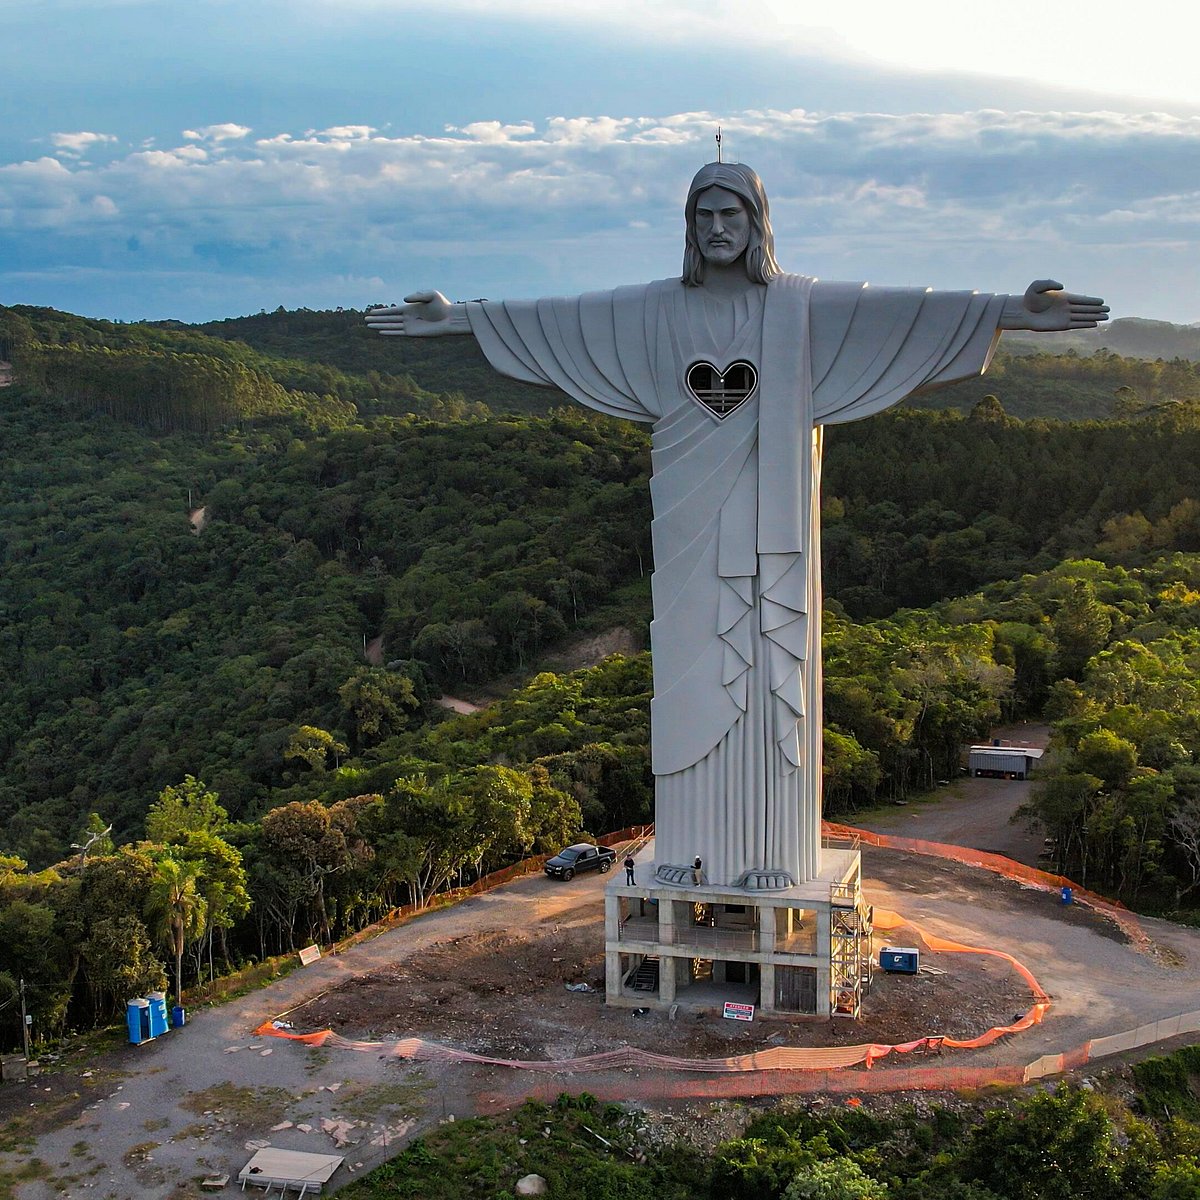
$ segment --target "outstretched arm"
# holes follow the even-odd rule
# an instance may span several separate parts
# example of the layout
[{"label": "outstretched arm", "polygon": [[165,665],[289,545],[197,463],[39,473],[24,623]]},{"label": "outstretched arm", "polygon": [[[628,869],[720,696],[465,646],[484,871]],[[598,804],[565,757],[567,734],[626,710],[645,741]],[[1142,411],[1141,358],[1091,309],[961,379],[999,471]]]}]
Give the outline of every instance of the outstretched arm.
[{"label": "outstretched arm", "polygon": [[1003,330],[1024,330],[1042,332],[1093,328],[1108,319],[1109,309],[1100,298],[1064,292],[1062,283],[1052,280],[1036,280],[1029,286],[1023,297],[1009,296],[1000,317],[999,328]]},{"label": "outstretched arm", "polygon": [[384,336],[406,336],[423,337],[456,334],[468,334],[472,332],[464,305],[452,303],[439,291],[422,291],[407,296],[404,306],[370,309],[366,316],[367,325]]}]

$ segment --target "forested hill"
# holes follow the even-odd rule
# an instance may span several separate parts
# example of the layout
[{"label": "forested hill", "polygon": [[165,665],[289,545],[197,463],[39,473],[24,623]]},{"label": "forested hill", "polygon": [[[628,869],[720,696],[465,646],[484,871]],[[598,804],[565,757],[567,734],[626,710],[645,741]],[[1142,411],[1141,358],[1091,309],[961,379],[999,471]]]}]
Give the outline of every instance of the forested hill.
[{"label": "forested hill", "polygon": [[[366,329],[361,311],[284,310],[192,326],[173,322],[118,324],[81,318],[51,310],[19,307],[0,310],[0,359],[12,359],[17,375],[85,411],[96,409],[154,428],[204,431],[242,418],[288,412],[308,415],[310,424],[337,425],[363,415],[467,416],[493,412],[544,414],[569,401],[557,389],[533,387],[500,377],[489,367],[472,338],[408,339],[380,337]],[[1054,340],[1019,342],[1006,337],[987,375],[913,399],[912,406],[970,412],[981,400],[995,395],[1008,414],[1024,419],[1098,420],[1142,415],[1160,406],[1200,400],[1200,364],[1183,357],[1123,358],[1102,347],[1078,353]],[[1181,348],[1193,331],[1171,325]],[[1156,326],[1151,322],[1124,321],[1117,326]],[[1157,345],[1143,336],[1136,344]]]},{"label": "forested hill", "polygon": [[1176,358],[1200,362],[1200,325],[1182,325],[1139,318],[1118,318],[1094,329],[1052,334],[1015,333],[1005,336],[1009,347],[1035,349],[1056,354],[1074,352],[1083,355],[1106,351],[1113,354],[1129,357],[1170,360]]},{"label": "forested hill", "polygon": [[[261,414],[209,435],[158,432],[52,398],[34,385],[0,390],[6,464],[0,479],[0,673],[9,683],[0,698],[0,819],[8,823],[11,847],[44,859],[70,840],[82,815],[97,806],[131,831],[152,794],[190,773],[202,775],[236,814],[254,811],[287,776],[284,751],[299,727],[318,727],[355,750],[407,720],[398,699],[518,671],[586,623],[645,625],[650,567],[647,437],[644,428],[565,408],[552,416],[440,420],[365,416],[317,427],[304,412]],[[1019,422],[982,403],[971,416],[904,410],[830,431],[825,482],[825,571],[828,594],[855,617],[887,615],[899,606],[924,605],[1075,557],[1100,557],[1137,566],[1167,552],[1200,550],[1200,419],[1196,405],[1170,405],[1130,423]],[[394,670],[365,671],[364,646],[378,637]],[[189,522],[189,497],[208,521],[198,536]]]},{"label": "forested hill", "polygon": [[[914,399],[914,406],[970,410],[981,398],[994,393],[1011,416],[1082,420],[1134,414],[1157,404],[1200,399],[1200,363],[1181,360],[1200,359],[1200,330],[1128,319],[1114,322],[1115,340],[1073,343],[1071,335],[1011,341],[1007,334],[987,376]],[[359,311],[280,311],[210,323],[195,328],[210,336],[238,340],[265,354],[320,363],[351,373],[404,371],[426,389],[457,391],[498,411],[543,412],[566,399],[555,390],[530,387],[501,378],[488,366],[471,338],[423,339],[382,338],[367,331]]]}]

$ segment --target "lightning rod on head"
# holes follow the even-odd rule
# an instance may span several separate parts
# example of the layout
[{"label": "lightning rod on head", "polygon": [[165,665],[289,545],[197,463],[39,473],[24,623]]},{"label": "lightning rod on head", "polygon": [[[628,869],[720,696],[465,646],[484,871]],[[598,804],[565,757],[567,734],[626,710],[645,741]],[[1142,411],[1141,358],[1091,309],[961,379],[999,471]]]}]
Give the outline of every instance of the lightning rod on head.
[{"label": "lightning rod on head", "polygon": [[720,163],[723,161],[722,156],[722,135],[721,128],[719,125],[715,137],[717,152],[717,162]]}]

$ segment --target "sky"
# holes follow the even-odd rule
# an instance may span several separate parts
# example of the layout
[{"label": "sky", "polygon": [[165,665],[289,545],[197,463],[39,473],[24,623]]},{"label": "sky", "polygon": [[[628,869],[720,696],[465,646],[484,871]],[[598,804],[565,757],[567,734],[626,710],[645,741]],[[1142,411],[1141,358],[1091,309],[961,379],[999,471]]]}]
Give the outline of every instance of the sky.
[{"label": "sky", "polygon": [[278,308],[366,307],[432,286],[457,299],[570,294],[679,273],[683,201],[691,174],[715,155],[714,131],[722,127],[724,155],[755,166],[767,188],[783,268],[823,277],[1013,293],[1046,276],[1110,301],[1114,315],[1200,323],[1200,72],[1194,65],[1200,14],[1173,0],[1001,6],[919,0],[826,5],[780,0],[328,0],[0,0],[0,304],[38,304],[105,318],[207,320]]}]

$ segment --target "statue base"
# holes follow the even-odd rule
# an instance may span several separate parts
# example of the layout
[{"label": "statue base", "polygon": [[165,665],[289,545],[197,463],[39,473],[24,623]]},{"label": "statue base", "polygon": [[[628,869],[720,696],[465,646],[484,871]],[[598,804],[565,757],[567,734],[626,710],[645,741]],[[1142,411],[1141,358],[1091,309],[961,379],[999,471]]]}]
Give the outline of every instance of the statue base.
[{"label": "statue base", "polygon": [[753,1005],[755,1015],[801,1018],[857,1017],[870,980],[871,911],[861,894],[861,858],[857,848],[824,848],[820,875],[804,884],[764,889],[757,878],[747,886],[713,886],[697,880],[691,870],[672,870],[671,865],[639,860],[632,884],[613,878],[605,891],[606,999],[609,1006],[724,1011],[724,1004]]}]

